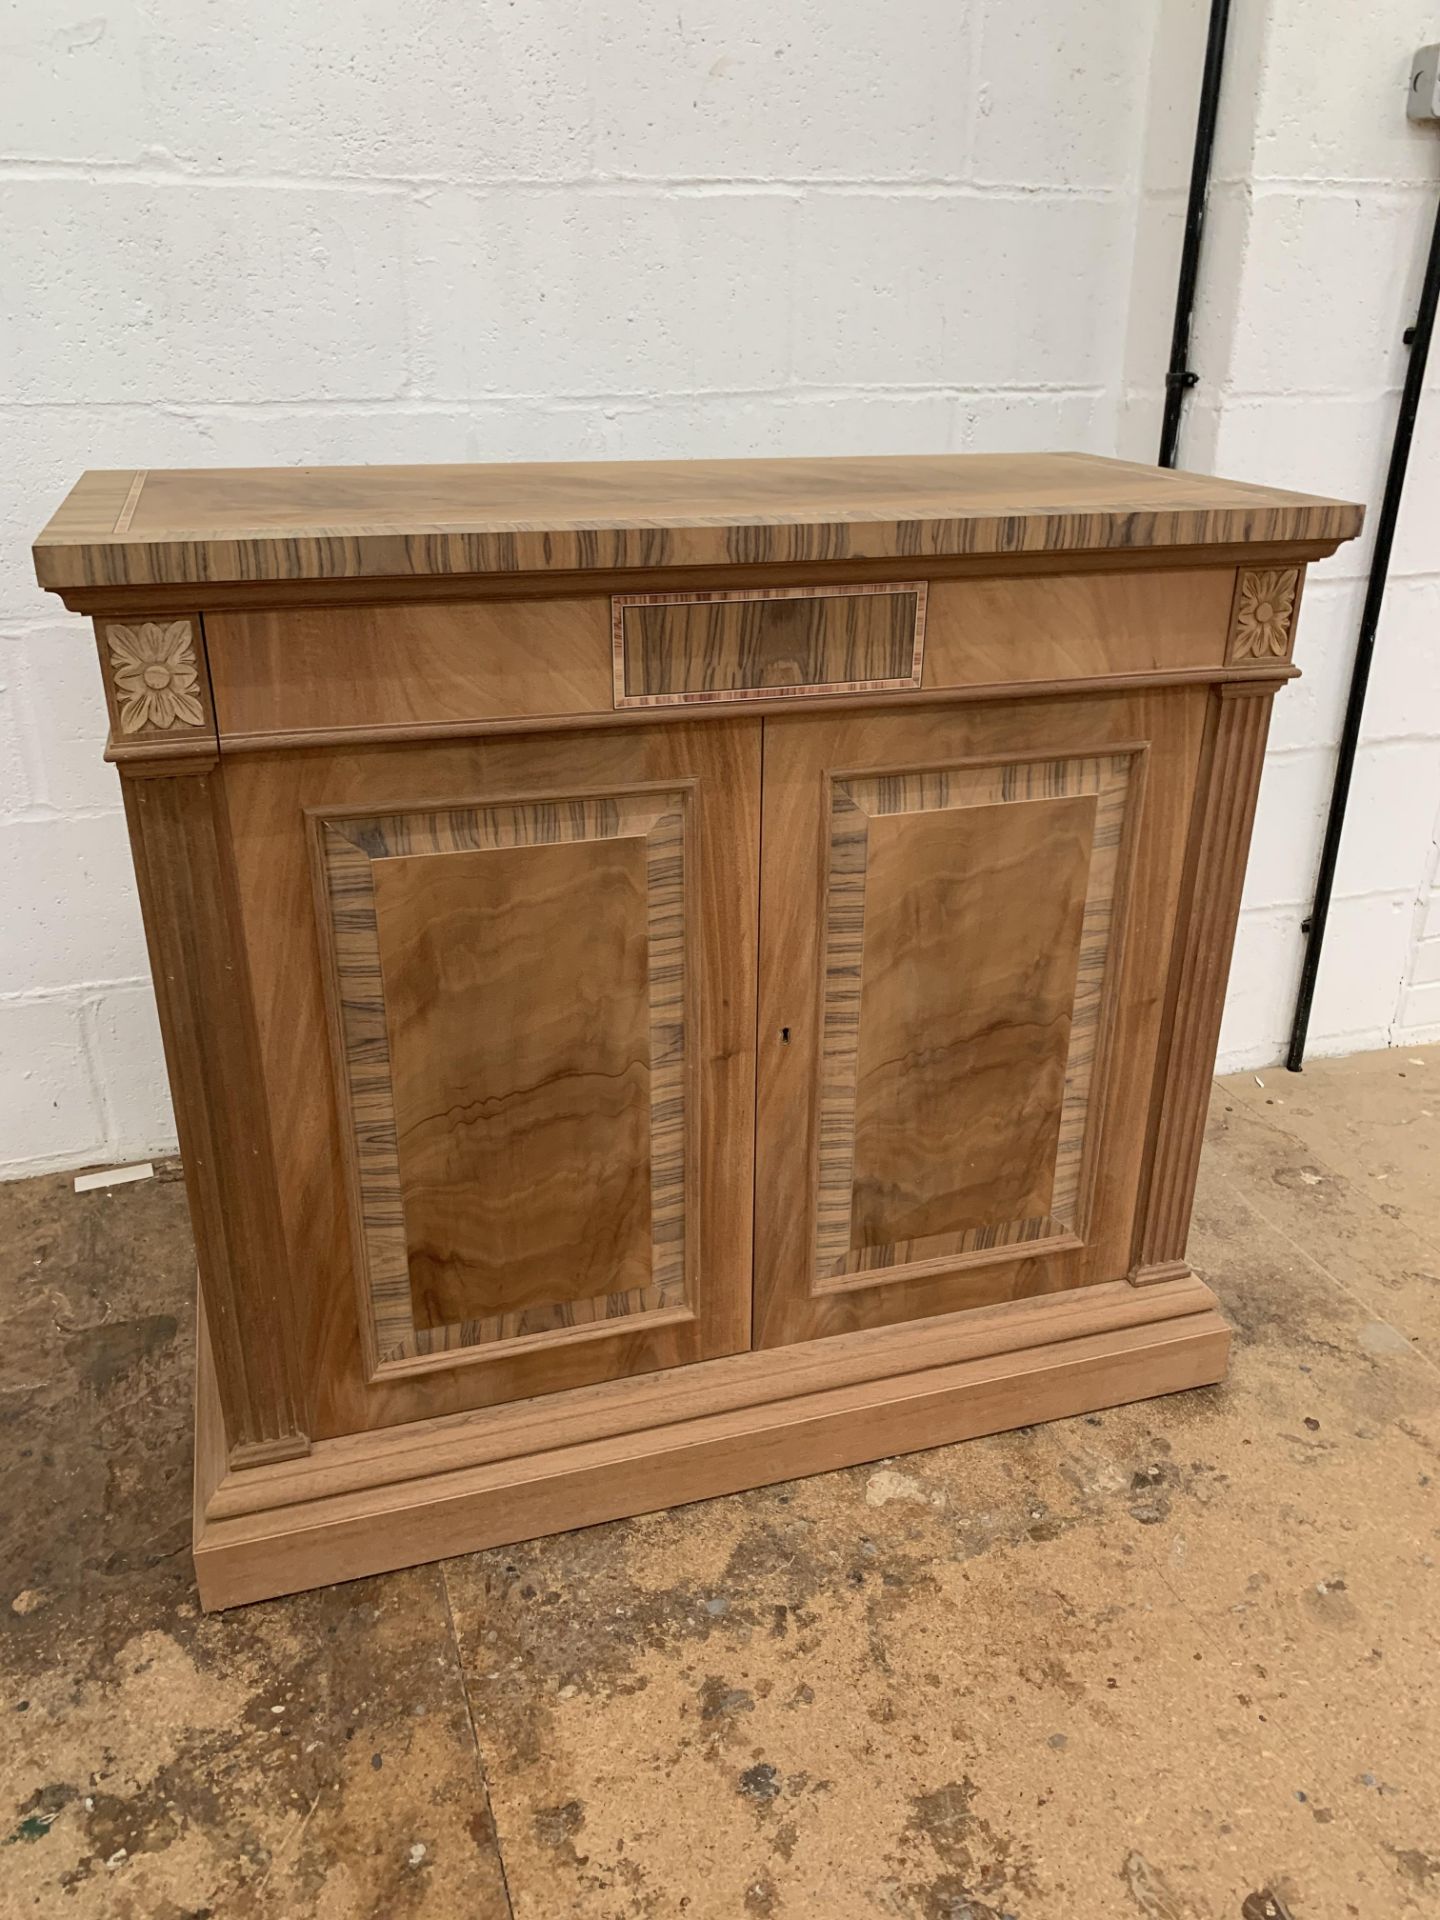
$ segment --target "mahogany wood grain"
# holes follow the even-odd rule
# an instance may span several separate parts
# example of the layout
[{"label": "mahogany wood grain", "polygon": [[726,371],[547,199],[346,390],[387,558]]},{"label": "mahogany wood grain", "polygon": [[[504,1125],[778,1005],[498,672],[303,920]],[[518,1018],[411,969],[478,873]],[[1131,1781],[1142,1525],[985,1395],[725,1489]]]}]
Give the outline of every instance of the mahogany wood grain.
[{"label": "mahogany wood grain", "polygon": [[592,568],[698,566],[931,555],[1043,553],[1243,542],[1348,539],[1360,529],[1360,508],[1294,493],[1076,454],[1007,454],[549,465],[172,470],[135,473],[93,472],[82,479],[34,544],[37,579],[47,588],[483,574]]},{"label": "mahogany wood grain", "polygon": [[204,1288],[197,1283],[196,1316],[196,1356],[194,1390],[194,1454],[192,1472],[193,1519],[192,1548],[199,1543],[207,1508],[222,1486],[236,1478],[243,1485],[247,1480],[256,1485],[256,1465],[244,1465],[236,1476],[230,1476],[229,1446],[215,1356],[206,1314]]},{"label": "mahogany wood grain", "polygon": [[[310,1336],[303,1367],[314,1398],[314,1433],[327,1436],[505,1400],[736,1350],[748,1342],[760,725],[727,719],[690,727],[500,739],[448,746],[244,757],[228,764],[235,852],[250,952],[266,1099],[286,1177],[280,1197],[300,1319]],[[547,817],[546,838],[586,837],[596,809],[644,808],[656,820],[674,816],[674,793],[687,795],[682,920],[655,869],[647,871],[648,900],[661,914],[647,934],[652,950],[680,928],[684,964],[664,963],[650,981],[650,1020],[674,1034],[663,996],[684,975],[693,1035],[679,1087],[652,1103],[648,1163],[653,1173],[650,1229],[662,1253],[683,1239],[683,1304],[580,1321],[453,1350],[446,1339],[401,1360],[387,1360],[376,1330],[366,1248],[373,1252],[364,1159],[375,1132],[366,1116],[354,1123],[343,1005],[328,1003],[324,870],[312,878],[308,846],[320,823],[351,823],[362,839],[380,821],[404,822],[406,834],[445,833],[457,821],[475,836],[522,837]],[[585,917],[578,911],[567,951],[586,965]],[[295,1060],[333,1063],[333,1094]],[[397,1273],[409,1290],[404,1241]],[[674,854],[659,844],[658,858],[673,868]]]},{"label": "mahogany wood grain", "polygon": [[[1134,757],[1133,753],[850,778],[837,782],[831,801],[817,1197],[816,1287],[851,1285],[850,1275],[1024,1243],[1073,1239],[1080,1197],[1084,1143],[1111,950]],[[886,1210],[913,1197],[925,1185],[929,1220],[910,1233],[875,1233],[866,1198]],[[1065,871],[1065,834],[1056,831],[1055,806],[1069,809],[1076,838],[1074,863]],[[1054,879],[1037,898],[1035,862],[1051,861]],[[1018,1055],[1029,1055],[1029,1074],[1017,1099]]]},{"label": "mahogany wood grain", "polygon": [[[647,717],[642,711],[624,710],[606,713],[557,715],[532,718],[363,726],[352,729],[285,729],[273,734],[232,736],[220,742],[220,753],[230,756],[287,749],[413,744],[524,733],[586,731],[643,724]],[[1088,681],[1055,680],[1005,683],[967,688],[898,689],[885,694],[883,705],[899,710],[960,703],[983,704],[1053,698],[1060,693],[1112,693],[1217,684],[1222,672],[1225,685],[1249,678],[1273,686],[1279,678],[1298,677],[1299,669],[1241,665],[1221,669],[1213,666],[1132,674],[1104,675]],[[812,695],[802,691],[789,698],[763,696],[746,703],[745,712],[757,717],[821,708],[830,713],[864,712],[876,704],[873,694]],[[670,712],[666,717],[674,723],[703,718],[703,712]],[[107,749],[107,759],[122,757]]]},{"label": "mahogany wood grain", "polygon": [[[689,970],[686,960],[686,795],[683,791],[318,818],[315,845],[342,1062],[342,1110],[351,1121],[362,1247],[379,1363],[685,1304],[684,1187]],[[633,880],[628,918],[611,929],[621,963],[607,980],[604,923],[616,919],[617,874]],[[611,1224],[632,1235],[630,1272],[595,1200],[600,1186],[619,1208]],[[475,1240],[486,1219],[499,1231],[511,1265]],[[569,1244],[553,1239],[562,1193],[577,1228]],[[624,1160],[623,1104],[632,1108],[634,1155]],[[599,928],[587,925],[585,893],[597,881]],[[632,974],[631,1019],[614,987]],[[534,863],[548,855],[553,877],[534,884]],[[619,1017],[620,1033],[603,1035],[602,1010]],[[478,1297],[461,1276],[487,1274]],[[529,853],[529,870],[501,856]],[[619,1262],[605,1286],[604,1254]]]},{"label": "mahogany wood grain", "polygon": [[1206,564],[1163,571],[1087,572],[932,581],[927,603],[925,687],[981,687],[990,684],[1036,681],[1080,682],[1111,675],[1212,666],[1218,669],[1225,663],[1235,576],[1227,567]]}]

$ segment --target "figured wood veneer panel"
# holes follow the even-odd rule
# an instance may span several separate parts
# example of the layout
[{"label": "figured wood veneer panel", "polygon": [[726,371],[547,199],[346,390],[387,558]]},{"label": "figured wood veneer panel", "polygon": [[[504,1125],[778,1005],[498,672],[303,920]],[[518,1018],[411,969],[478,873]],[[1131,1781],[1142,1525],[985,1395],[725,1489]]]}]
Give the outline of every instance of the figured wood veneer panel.
[{"label": "figured wood veneer panel", "polygon": [[845,777],[834,781],[829,845],[815,1259],[819,1287],[938,1258],[1059,1238],[1082,1226],[1084,1145],[1111,947],[1120,853],[1133,755],[1118,753],[1062,760]]},{"label": "figured wood veneer panel", "polygon": [[857,1076],[850,1248],[856,1250],[1049,1213],[1094,820],[1093,796],[1020,805],[958,808],[876,818],[870,825]]},{"label": "figured wood veneer panel", "polygon": [[614,598],[615,706],[622,708],[704,703],[798,693],[871,691],[919,687],[922,669],[926,591],[924,583],[797,587],[670,594],[621,595]]},{"label": "figured wood veneer panel", "polygon": [[366,1276],[377,1357],[382,1364],[685,1305],[685,794],[671,793],[541,800],[320,822],[320,852]]},{"label": "figured wood veneer panel", "polygon": [[630,838],[379,861],[374,864],[377,927],[389,1039],[401,1198],[416,1326],[433,1328],[644,1288],[650,1279],[648,971],[644,842]]}]

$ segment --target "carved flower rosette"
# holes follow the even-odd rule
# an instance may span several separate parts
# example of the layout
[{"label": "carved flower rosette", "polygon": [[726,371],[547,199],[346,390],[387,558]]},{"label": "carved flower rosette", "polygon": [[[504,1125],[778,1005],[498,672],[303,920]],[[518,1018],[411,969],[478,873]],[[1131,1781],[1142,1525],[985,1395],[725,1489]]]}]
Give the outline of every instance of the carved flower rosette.
[{"label": "carved flower rosette", "polygon": [[124,733],[203,726],[204,716],[200,697],[198,668],[189,621],[149,622],[136,626],[111,625],[107,629],[107,641],[121,729]]},{"label": "carved flower rosette", "polygon": [[1299,577],[1294,569],[1269,570],[1258,569],[1242,571],[1236,603],[1234,653],[1235,658],[1285,658],[1288,652]]}]

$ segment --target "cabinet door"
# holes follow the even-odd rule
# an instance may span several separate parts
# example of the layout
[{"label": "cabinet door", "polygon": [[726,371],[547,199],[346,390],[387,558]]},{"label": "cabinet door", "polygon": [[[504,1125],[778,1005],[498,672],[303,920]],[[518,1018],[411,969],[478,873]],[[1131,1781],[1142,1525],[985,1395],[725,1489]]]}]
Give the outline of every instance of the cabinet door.
[{"label": "cabinet door", "polygon": [[227,765],[227,785],[290,1261],[319,1436],[357,1430],[721,1355],[749,1345],[759,721],[724,721],[693,726],[238,758]]},{"label": "cabinet door", "polygon": [[1125,1273],[1207,695],[1186,689],[1124,696],[767,720],[764,750],[756,1219],[756,1344],[771,1345],[1116,1278]]}]

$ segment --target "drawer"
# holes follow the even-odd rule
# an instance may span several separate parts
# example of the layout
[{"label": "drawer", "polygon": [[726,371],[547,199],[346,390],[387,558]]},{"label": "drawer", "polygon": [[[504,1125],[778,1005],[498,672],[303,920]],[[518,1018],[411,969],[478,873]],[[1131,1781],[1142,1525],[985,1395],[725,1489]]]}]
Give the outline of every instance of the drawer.
[{"label": "drawer", "polygon": [[926,690],[1053,684],[1057,689],[1114,677],[1224,669],[1236,575],[1231,566],[1104,573],[1053,573],[934,581],[929,596],[924,681]]},{"label": "drawer", "polygon": [[929,581],[573,595],[208,612],[203,626],[219,733],[231,745],[502,730],[540,721],[569,725],[615,718],[626,711],[847,696],[963,693],[1030,685],[1095,686],[1115,677],[1224,670],[1235,582],[1233,567],[939,579]]},{"label": "drawer", "polygon": [[620,709],[718,703],[801,694],[858,693],[919,688],[921,683],[927,592],[926,583],[908,582],[620,595],[612,597],[615,707]]},{"label": "drawer", "polygon": [[210,613],[204,621],[218,726],[222,740],[248,744],[299,736],[380,736],[471,727],[604,714],[612,707],[607,601],[598,595],[539,600],[507,599]]}]

